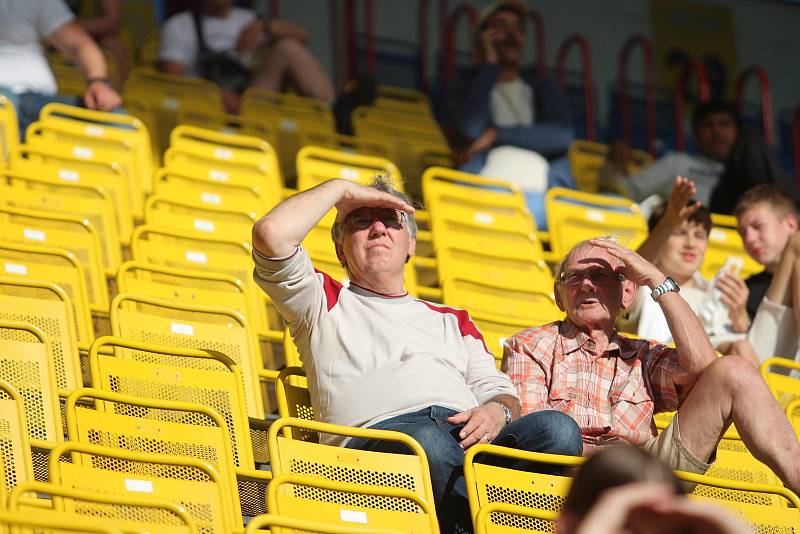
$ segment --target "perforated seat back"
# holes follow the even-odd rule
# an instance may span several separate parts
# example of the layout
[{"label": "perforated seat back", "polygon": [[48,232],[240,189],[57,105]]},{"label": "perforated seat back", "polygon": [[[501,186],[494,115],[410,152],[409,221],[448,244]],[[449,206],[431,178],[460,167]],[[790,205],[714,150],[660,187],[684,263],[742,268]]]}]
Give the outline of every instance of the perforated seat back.
[{"label": "perforated seat back", "polygon": [[192,174],[187,174],[184,169],[178,169],[166,167],[157,171],[154,176],[154,188],[156,193],[163,197],[178,201],[188,201],[212,208],[224,209],[230,211],[240,211],[248,213],[258,213],[265,210],[268,203],[263,189],[252,185],[243,185],[210,181],[207,176],[198,173]]},{"label": "perforated seat back", "polygon": [[17,484],[25,482],[34,478],[23,399],[14,387],[4,380],[0,379],[0,458],[3,470],[2,477],[4,484],[2,489],[4,493],[10,492]]},{"label": "perforated seat back", "polygon": [[252,228],[257,216],[255,212],[231,211],[205,206],[201,204],[175,200],[158,194],[149,198],[145,207],[145,224],[166,228],[171,228],[182,231],[199,232],[220,238],[241,241],[247,240],[251,236]]},{"label": "perforated seat back", "polygon": [[60,288],[52,283],[0,276],[0,320],[32,324],[41,330],[47,338],[51,351],[58,388],[67,391],[72,391],[81,385],[80,365],[78,358],[78,345],[74,323],[73,307],[67,294]]},{"label": "perforated seat back", "polygon": [[51,442],[58,442],[63,440],[57,384],[51,352],[45,334],[38,328],[31,324],[4,321],[0,321],[0,376],[16,389],[23,401],[26,416],[28,437]]},{"label": "perforated seat back", "polygon": [[501,314],[509,318],[527,321],[529,325],[541,325],[563,318],[563,313],[559,310],[554,301],[551,293],[547,293],[531,290],[520,290],[513,286],[502,286],[498,284],[486,283],[465,279],[456,276],[443,280],[442,285],[443,301],[450,305],[468,310],[472,313],[481,314]]},{"label": "perforated seat back", "polygon": [[66,250],[73,254],[83,269],[89,304],[96,309],[107,310],[109,302],[107,285],[102,260],[99,236],[89,221],[80,217],[63,214],[54,214],[38,210],[27,210],[0,206],[0,224],[6,230],[2,239],[9,242],[33,245],[43,245]]},{"label": "perforated seat back", "polygon": [[478,282],[490,281],[494,284],[504,287],[516,287],[523,291],[528,290],[553,295],[553,279],[549,267],[541,260],[537,261],[531,258],[508,257],[497,254],[482,253],[457,245],[441,247],[437,252],[437,268],[440,280],[446,280],[453,277]]}]

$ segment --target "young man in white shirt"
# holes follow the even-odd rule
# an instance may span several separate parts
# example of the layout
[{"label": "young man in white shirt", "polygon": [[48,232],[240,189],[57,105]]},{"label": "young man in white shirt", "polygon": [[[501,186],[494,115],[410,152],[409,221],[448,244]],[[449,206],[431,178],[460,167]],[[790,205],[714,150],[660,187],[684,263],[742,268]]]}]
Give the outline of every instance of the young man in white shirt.
[{"label": "young man in white shirt", "polygon": [[[379,180],[370,188],[346,180],[334,179],[285,200],[255,224],[253,232],[255,280],[270,297],[288,325],[303,360],[315,414],[324,421],[342,425],[397,430],[415,438],[427,453],[442,532],[451,532],[453,522],[470,529],[463,475],[463,451],[477,443],[493,443],[527,450],[574,455],[581,455],[581,436],[573,419],[552,410],[519,418],[519,400],[506,374],[500,373],[479,332],[466,312],[412,298],[404,289],[404,264],[415,251],[416,226],[408,197],[392,189],[389,180]],[[315,269],[300,243],[319,220],[332,208],[338,209],[333,233],[337,254],[350,279],[348,288]],[[401,453],[392,443],[353,438],[346,447]],[[342,443],[329,436],[321,437],[325,443]]]}]

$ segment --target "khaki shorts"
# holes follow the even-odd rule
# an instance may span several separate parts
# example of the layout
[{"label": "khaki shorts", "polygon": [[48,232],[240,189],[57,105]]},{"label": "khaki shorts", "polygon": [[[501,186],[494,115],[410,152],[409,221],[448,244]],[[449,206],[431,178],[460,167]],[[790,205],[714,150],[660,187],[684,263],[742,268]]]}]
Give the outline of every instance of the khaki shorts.
[{"label": "khaki shorts", "polygon": [[695,457],[686,447],[682,441],[680,436],[678,418],[677,412],[673,417],[669,425],[657,436],[652,438],[641,446],[643,450],[656,457],[665,463],[673,470],[677,470],[689,472],[697,474],[704,474],[711,465]]}]

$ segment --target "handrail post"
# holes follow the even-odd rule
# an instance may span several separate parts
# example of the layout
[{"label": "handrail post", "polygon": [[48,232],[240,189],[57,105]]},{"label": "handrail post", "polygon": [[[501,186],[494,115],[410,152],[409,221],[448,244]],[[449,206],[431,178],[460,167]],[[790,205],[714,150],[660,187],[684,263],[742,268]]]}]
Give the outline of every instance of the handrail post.
[{"label": "handrail post", "polygon": [[794,164],[795,182],[797,187],[800,188],[800,103],[795,110],[792,131]]},{"label": "handrail post", "polygon": [[744,105],[744,88],[750,76],[755,75],[759,83],[760,99],[763,134],[765,142],[770,145],[774,143],[773,119],[770,82],[767,72],[761,65],[753,64],[743,69],[736,80],[735,97],[736,105],[741,115]]},{"label": "handrail post", "polygon": [[578,46],[581,51],[581,57],[583,70],[584,100],[587,138],[592,141],[596,140],[594,102],[592,80],[590,46],[587,39],[582,34],[572,34],[566,38],[560,47],[557,53],[556,66],[556,74],[557,82],[562,89],[566,90],[565,67],[566,58],[572,46]]},{"label": "handrail post", "polygon": [[707,73],[703,64],[695,59],[686,64],[683,70],[677,78],[673,91],[676,149],[680,151],[685,151],[686,147],[685,134],[683,127],[685,101],[684,92],[684,88],[689,78],[690,74],[694,73],[696,82],[698,87],[698,95],[700,103],[708,100],[710,96],[710,91]]},{"label": "handrail post", "polygon": [[633,50],[637,45],[641,47],[644,74],[645,94],[647,147],[651,155],[655,155],[655,113],[653,75],[653,46],[649,39],[640,34],[636,34],[627,40],[622,49],[618,58],[618,71],[620,120],[622,140],[629,144],[631,139],[630,124],[630,103],[628,90],[627,67]]},{"label": "handrail post", "polygon": [[[467,16],[469,22],[470,36],[474,34],[478,20],[478,12],[473,6],[465,2],[457,6],[448,18],[444,35],[443,52],[444,56],[443,79],[442,83],[444,87],[455,73],[455,30],[462,15]],[[477,50],[473,44],[473,63],[477,63],[478,59]]]}]

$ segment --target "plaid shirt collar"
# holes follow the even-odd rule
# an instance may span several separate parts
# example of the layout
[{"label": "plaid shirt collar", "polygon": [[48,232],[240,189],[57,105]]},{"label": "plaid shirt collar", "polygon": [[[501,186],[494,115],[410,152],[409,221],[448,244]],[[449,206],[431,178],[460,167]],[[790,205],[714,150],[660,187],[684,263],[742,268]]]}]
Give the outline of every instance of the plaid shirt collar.
[{"label": "plaid shirt collar", "polygon": [[595,350],[595,342],[585,333],[572,323],[569,319],[565,319],[559,326],[559,333],[561,338],[562,348],[562,354],[565,356],[581,349],[595,357],[603,356],[608,358],[613,357],[619,357],[625,360],[636,356],[638,352],[630,347],[627,347],[624,339],[619,337],[616,330],[612,331],[606,351],[602,354],[598,354]]}]

